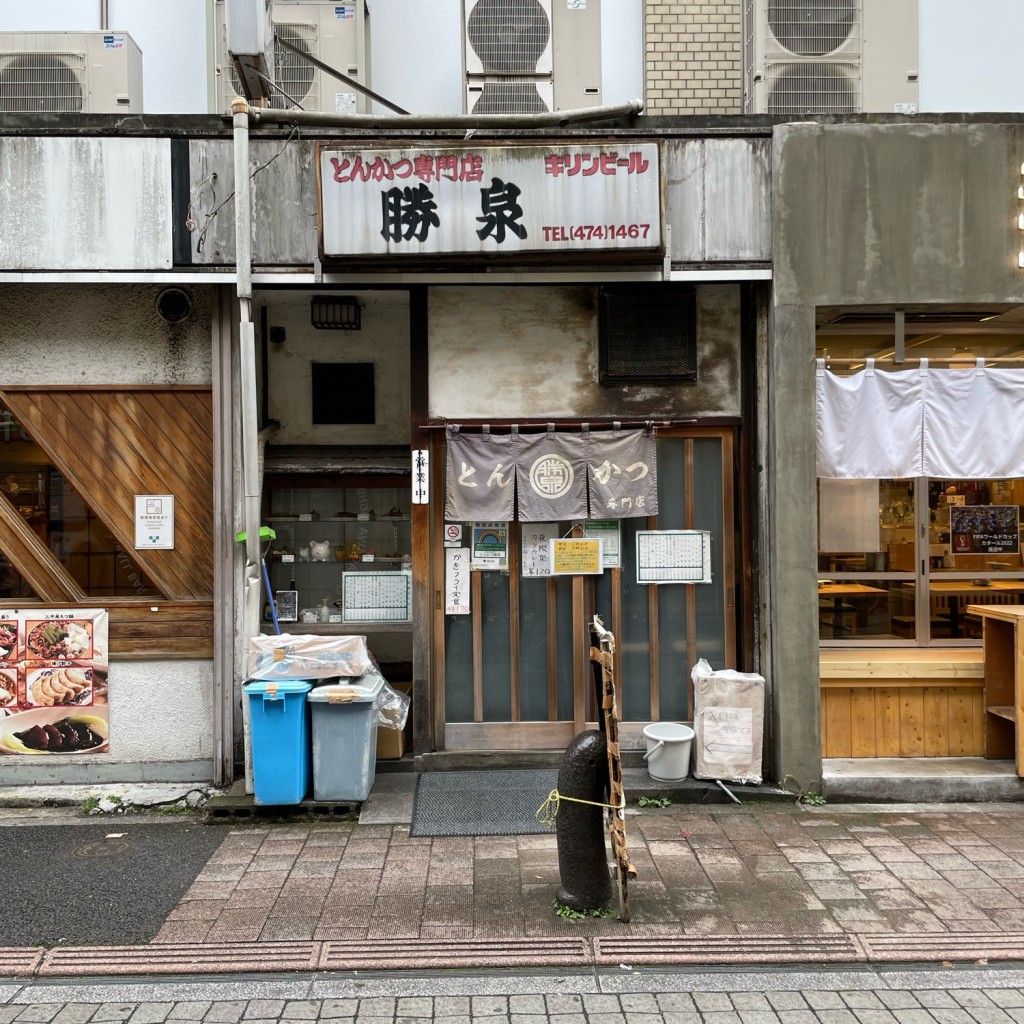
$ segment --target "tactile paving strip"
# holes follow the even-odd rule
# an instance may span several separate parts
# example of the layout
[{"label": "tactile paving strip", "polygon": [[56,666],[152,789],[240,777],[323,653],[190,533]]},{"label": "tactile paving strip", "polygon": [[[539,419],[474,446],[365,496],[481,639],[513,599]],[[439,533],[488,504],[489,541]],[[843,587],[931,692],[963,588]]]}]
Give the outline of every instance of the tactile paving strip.
[{"label": "tactile paving strip", "polygon": [[803,936],[723,935],[715,936],[691,936],[596,938],[594,942],[596,965],[619,964],[665,964],[818,963],[859,962],[865,960],[865,952],[855,937],[847,935]]},{"label": "tactile paving strip", "polygon": [[325,941],[320,967],[329,970],[366,970],[492,967],[565,966],[590,966],[593,960],[589,942],[585,939],[522,938],[494,940],[464,940],[397,939],[377,946],[355,941]]},{"label": "tactile paving strip", "polygon": [[866,934],[860,937],[869,961],[906,962],[923,962],[970,960],[1024,960],[1024,932],[933,932],[935,933]]},{"label": "tactile paving strip", "polygon": [[38,968],[46,951],[41,947],[27,947],[23,948],[11,947],[0,947],[0,977],[15,977],[32,976]]},{"label": "tactile paving strip", "polygon": [[155,944],[140,946],[100,947],[66,947],[53,949],[46,954],[38,970],[39,976],[66,976],[209,973],[301,971],[315,969],[321,956],[320,942],[303,941],[272,942],[188,944]]}]

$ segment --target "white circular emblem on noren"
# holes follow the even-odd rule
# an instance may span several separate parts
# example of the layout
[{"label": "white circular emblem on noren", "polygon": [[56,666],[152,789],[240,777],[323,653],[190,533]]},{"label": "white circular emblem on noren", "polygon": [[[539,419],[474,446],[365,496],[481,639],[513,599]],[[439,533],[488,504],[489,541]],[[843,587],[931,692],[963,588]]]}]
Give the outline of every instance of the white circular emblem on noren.
[{"label": "white circular emblem on noren", "polygon": [[529,477],[532,489],[541,497],[551,499],[559,498],[568,492],[574,480],[574,473],[571,463],[559,454],[547,454],[537,459],[531,467]]}]

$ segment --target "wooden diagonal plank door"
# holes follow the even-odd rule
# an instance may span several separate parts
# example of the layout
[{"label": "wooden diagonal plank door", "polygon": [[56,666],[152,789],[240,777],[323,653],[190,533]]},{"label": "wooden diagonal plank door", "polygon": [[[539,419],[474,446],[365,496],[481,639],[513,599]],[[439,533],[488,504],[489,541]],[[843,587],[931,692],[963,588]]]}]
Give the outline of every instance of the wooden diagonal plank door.
[{"label": "wooden diagonal plank door", "polygon": [[[135,390],[79,389],[0,391],[0,398],[80,495],[168,599],[209,598],[212,593],[212,508],[211,395],[206,390]],[[135,494],[173,494],[175,498],[175,550],[135,550],[134,501]]]}]

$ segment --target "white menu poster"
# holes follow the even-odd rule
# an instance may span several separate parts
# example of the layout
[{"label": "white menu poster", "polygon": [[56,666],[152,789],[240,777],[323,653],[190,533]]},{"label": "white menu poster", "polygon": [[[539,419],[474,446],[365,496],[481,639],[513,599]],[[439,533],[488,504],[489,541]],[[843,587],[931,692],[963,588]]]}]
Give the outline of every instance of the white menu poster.
[{"label": "white menu poster", "polygon": [[637,582],[641,584],[691,583],[711,583],[711,563],[710,532],[694,530],[668,530],[664,531],[638,531],[636,535],[637,557]]},{"label": "white menu poster", "polygon": [[343,589],[343,622],[392,621],[407,621],[411,619],[411,571],[385,572],[355,571],[342,573]]}]

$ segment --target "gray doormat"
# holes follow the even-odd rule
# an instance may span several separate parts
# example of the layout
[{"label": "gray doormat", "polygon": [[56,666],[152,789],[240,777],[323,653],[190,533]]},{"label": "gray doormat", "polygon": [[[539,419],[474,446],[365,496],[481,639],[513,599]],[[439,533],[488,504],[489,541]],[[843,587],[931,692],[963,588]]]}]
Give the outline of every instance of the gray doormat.
[{"label": "gray doormat", "polygon": [[526,769],[522,770],[425,772],[418,776],[410,835],[416,837],[473,836],[505,836],[549,833],[551,829],[536,822],[535,813],[557,784],[558,771],[554,769]]}]

